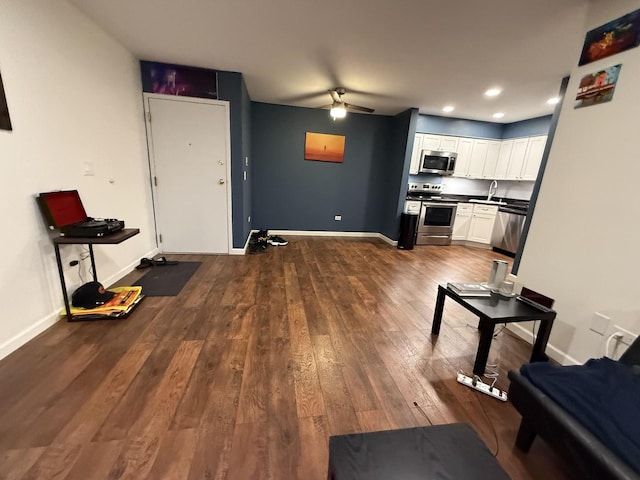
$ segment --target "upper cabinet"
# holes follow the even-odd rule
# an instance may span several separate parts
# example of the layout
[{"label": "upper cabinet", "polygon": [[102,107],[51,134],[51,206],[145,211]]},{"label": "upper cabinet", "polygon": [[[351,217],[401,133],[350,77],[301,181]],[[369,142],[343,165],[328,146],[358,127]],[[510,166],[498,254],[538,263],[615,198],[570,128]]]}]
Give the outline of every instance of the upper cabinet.
[{"label": "upper cabinet", "polygon": [[487,151],[482,178],[491,179],[495,179],[498,163],[499,157],[502,141],[489,141],[488,144]]},{"label": "upper cabinet", "polygon": [[547,140],[546,135],[503,140],[497,140],[477,139],[416,133],[414,140],[409,174],[418,174],[420,169],[420,159],[422,150],[436,150],[457,152],[457,158],[454,176],[477,179],[516,180],[534,181],[537,177]]},{"label": "upper cabinet", "polygon": [[419,173],[420,165],[420,159],[422,148],[422,143],[424,135],[420,133],[416,133],[414,137],[414,141],[413,145],[412,154],[409,173],[414,175]]},{"label": "upper cabinet", "polygon": [[520,180],[522,168],[524,164],[528,142],[528,138],[520,138],[513,141],[513,146],[509,160],[509,164],[507,170],[506,179]]},{"label": "upper cabinet", "polygon": [[525,157],[525,161],[521,173],[521,180],[536,180],[542,160],[545,147],[546,146],[547,136],[538,136],[534,137],[530,137]]},{"label": "upper cabinet", "polygon": [[455,169],[453,175],[459,177],[467,177],[471,161],[471,158],[474,140],[467,138],[459,138],[457,150],[457,156]]},{"label": "upper cabinet", "polygon": [[458,144],[460,139],[459,137],[443,136],[440,139],[439,147],[437,150],[449,152],[458,152]]}]

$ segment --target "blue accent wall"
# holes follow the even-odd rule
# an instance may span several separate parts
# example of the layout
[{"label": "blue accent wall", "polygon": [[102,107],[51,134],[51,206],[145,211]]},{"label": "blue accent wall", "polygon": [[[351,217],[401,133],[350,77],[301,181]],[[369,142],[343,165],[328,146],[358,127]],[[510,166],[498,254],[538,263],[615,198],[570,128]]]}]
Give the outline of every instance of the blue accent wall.
[{"label": "blue accent wall", "polygon": [[495,123],[480,121],[461,119],[420,114],[417,121],[416,132],[465,137],[500,139],[502,138],[503,125]]},{"label": "blue accent wall", "polygon": [[381,232],[390,239],[397,240],[399,236],[400,216],[403,210],[408,187],[408,173],[410,165],[413,144],[418,118],[418,109],[413,108],[405,111],[392,118],[391,139],[392,153],[390,157],[391,161],[387,162],[387,172],[386,177],[387,185],[383,188],[386,194],[382,219]]},{"label": "blue accent wall", "polygon": [[[395,117],[349,113],[345,119],[332,121],[327,110],[294,107],[253,102],[251,112],[253,167],[252,197],[253,209],[253,228],[313,231],[381,232],[390,229],[393,222],[390,218],[398,207],[398,192],[401,187],[406,158],[408,123],[403,116]],[[344,158],[342,163],[304,160],[304,148],[306,131],[346,136]],[[334,221],[334,215],[342,215],[342,221]]]},{"label": "blue accent wall", "polygon": [[503,138],[505,139],[539,135],[546,135],[549,133],[552,121],[552,115],[549,115],[504,125]]},{"label": "blue accent wall", "polygon": [[251,210],[250,195],[250,185],[243,181],[243,159],[246,151],[247,156],[250,148],[250,120],[245,117],[250,114],[250,109],[245,104],[250,102],[241,73],[222,71],[218,71],[218,91],[219,99],[229,101],[230,105],[230,130],[231,162],[232,206],[233,232],[233,248],[243,248],[248,236],[249,226],[247,225],[245,212]]},{"label": "blue accent wall", "polygon": [[[251,148],[251,100],[248,93],[244,79],[242,79],[241,103],[242,115],[242,153],[241,160],[242,168],[246,173],[246,180],[240,179],[243,185],[242,190],[243,195],[242,199],[243,205],[243,211],[242,218],[237,220],[243,224],[242,231],[242,235],[238,242],[238,247],[242,247],[246,241],[251,231],[251,223],[247,220],[252,215],[251,184],[252,179],[251,170],[252,163]],[[246,157],[249,161],[247,166],[244,161]],[[236,237],[234,234],[234,246],[236,246]]]}]

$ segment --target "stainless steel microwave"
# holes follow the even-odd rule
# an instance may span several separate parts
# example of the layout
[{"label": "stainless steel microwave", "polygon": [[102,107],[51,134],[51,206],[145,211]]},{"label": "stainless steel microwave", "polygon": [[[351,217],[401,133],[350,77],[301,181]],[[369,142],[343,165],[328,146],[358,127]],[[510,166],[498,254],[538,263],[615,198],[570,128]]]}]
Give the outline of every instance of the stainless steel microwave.
[{"label": "stainless steel microwave", "polygon": [[421,152],[420,167],[420,173],[429,173],[443,175],[451,175],[454,173],[457,157],[457,153],[453,152],[449,152],[429,150],[424,150]]}]

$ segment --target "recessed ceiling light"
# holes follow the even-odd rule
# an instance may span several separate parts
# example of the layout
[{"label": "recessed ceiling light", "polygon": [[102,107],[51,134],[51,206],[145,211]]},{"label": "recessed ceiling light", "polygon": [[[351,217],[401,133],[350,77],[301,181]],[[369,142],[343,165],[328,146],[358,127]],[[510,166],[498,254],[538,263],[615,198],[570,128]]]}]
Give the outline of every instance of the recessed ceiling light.
[{"label": "recessed ceiling light", "polygon": [[493,88],[488,90],[484,93],[485,96],[492,97],[499,95],[502,91],[501,89],[497,88]]},{"label": "recessed ceiling light", "polygon": [[455,108],[452,106],[445,106],[442,110],[445,112],[449,113],[450,112],[454,111]]},{"label": "recessed ceiling light", "polygon": [[503,118],[505,114],[500,112],[493,114],[493,118],[499,119],[497,118]]},{"label": "recessed ceiling light", "polygon": [[550,105],[554,105],[560,102],[560,97],[553,97],[553,98],[548,99],[546,103]]}]

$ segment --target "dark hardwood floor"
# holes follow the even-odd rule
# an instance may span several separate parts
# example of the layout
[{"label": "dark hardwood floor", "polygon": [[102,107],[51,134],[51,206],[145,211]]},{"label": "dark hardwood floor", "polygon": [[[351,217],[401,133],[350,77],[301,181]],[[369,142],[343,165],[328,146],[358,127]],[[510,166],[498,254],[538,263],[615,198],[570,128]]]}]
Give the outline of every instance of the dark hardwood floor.
[{"label": "dark hardwood floor", "polygon": [[[0,478],[5,479],[274,479],[326,479],[329,435],[459,422],[471,424],[507,471],[515,479],[567,479],[567,468],[539,438],[526,456],[513,446],[520,418],[513,407],[456,383],[459,368],[470,374],[478,341],[475,317],[452,302],[446,302],[441,334],[432,338],[430,330],[438,282],[487,279],[493,258],[512,260],[490,251],[463,247],[417,247],[411,251],[401,251],[378,240],[290,236],[288,247],[270,247],[266,253],[242,256],[170,256],[174,259],[204,262],[178,297],[147,297],[129,319],[76,323],[60,322],[0,362]],[[531,347],[504,329],[493,342],[489,362],[498,365],[497,387],[508,389],[507,371],[527,361]],[[134,271],[118,284],[132,284],[145,271]]]}]

